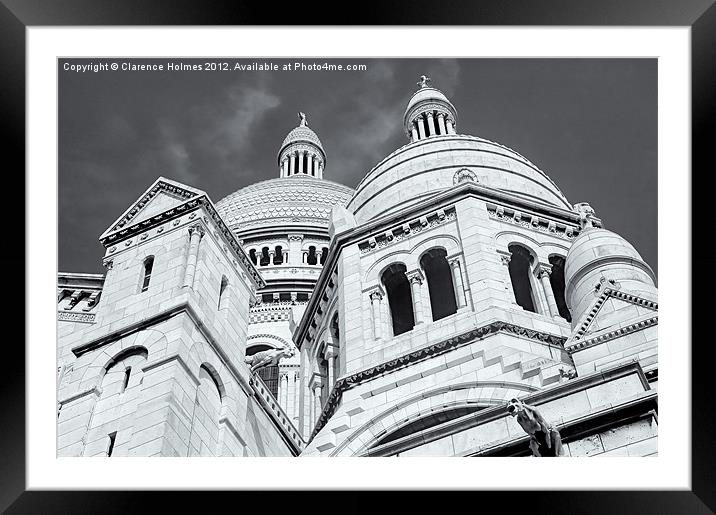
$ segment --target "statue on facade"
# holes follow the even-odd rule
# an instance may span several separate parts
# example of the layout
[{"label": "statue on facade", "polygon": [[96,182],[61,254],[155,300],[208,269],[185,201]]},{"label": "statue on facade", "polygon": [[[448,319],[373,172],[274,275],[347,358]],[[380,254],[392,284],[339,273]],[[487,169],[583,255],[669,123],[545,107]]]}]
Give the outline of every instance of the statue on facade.
[{"label": "statue on facade", "polygon": [[579,220],[580,226],[582,230],[594,227],[592,220],[595,216],[595,212],[593,208],[586,202],[574,204],[573,208],[579,213]]},{"label": "statue on facade", "polygon": [[305,127],[303,126],[307,126],[307,121],[306,114],[302,112],[299,112],[298,114],[300,121],[300,126]]},{"label": "statue on facade", "polygon": [[245,356],[245,362],[250,366],[252,374],[261,368],[278,365],[282,357],[291,357],[295,354],[293,348],[287,347],[281,347],[283,348],[264,350],[266,351],[260,351],[250,356]]},{"label": "statue on facade", "polygon": [[425,75],[421,75],[420,77],[420,81],[415,84],[419,85],[421,89],[422,88],[428,87],[428,82],[432,81],[431,80],[430,78]]},{"label": "statue on facade", "polygon": [[508,402],[507,409],[511,416],[516,417],[517,421],[526,433],[530,435],[530,448],[534,457],[557,457],[564,456],[564,452],[561,441],[561,437],[557,429],[549,424],[534,406],[527,405],[518,400],[513,398]]}]

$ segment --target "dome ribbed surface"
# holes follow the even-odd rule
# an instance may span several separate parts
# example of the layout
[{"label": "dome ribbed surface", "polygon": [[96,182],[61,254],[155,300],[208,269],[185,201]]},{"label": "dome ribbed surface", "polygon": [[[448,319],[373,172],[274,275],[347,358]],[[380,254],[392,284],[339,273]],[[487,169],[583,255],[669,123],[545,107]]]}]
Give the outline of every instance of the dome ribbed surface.
[{"label": "dome ribbed surface", "polygon": [[307,176],[296,175],[290,177],[267,180],[245,187],[226,197],[216,204],[217,210],[227,224],[232,230],[253,227],[258,225],[303,224],[316,224],[327,228],[333,206],[345,206],[353,195],[352,189],[334,182]]}]

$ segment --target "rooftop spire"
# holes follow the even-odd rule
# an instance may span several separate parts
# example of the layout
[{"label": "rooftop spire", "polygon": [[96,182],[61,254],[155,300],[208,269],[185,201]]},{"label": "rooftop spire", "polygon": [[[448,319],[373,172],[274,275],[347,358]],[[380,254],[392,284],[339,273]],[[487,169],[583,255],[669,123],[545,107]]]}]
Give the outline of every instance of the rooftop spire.
[{"label": "rooftop spire", "polygon": [[432,81],[433,80],[425,75],[421,75],[420,78],[419,82],[415,83],[421,87],[422,88],[428,87],[428,82]]}]

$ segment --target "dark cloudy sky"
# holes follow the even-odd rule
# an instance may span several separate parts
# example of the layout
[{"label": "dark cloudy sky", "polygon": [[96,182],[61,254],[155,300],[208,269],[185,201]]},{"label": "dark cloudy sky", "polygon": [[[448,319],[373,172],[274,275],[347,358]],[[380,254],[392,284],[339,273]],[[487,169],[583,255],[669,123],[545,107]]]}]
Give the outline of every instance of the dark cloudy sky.
[{"label": "dark cloudy sky", "polygon": [[[367,64],[367,71],[187,72],[116,72],[80,73],[62,70],[64,64],[114,61],[75,59],[59,62],[59,271],[92,273],[102,272],[100,235],[160,174],[206,191],[214,202],[250,183],[279,176],[276,154],[286,133],[298,123],[296,111],[303,111],[325,146],[328,163],[324,177],[352,187],[383,157],[406,142],[402,129],[402,113],[420,75],[426,73],[451,100],[459,112],[458,132],[482,137],[507,145],[531,160],[557,183],[571,203],[589,201],[608,228],[626,237],[657,272],[657,61],[653,59],[404,59],[309,60],[313,62]],[[140,60],[165,64],[174,59]],[[296,60],[269,60],[279,64]],[[202,59],[184,63],[204,63]]]}]

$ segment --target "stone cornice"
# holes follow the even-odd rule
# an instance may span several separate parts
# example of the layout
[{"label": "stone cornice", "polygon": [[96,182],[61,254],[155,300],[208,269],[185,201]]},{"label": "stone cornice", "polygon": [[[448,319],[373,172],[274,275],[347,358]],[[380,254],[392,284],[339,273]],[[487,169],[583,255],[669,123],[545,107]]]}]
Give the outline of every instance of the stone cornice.
[{"label": "stone cornice", "polygon": [[538,341],[549,345],[562,346],[566,338],[500,321],[496,321],[449,338],[386,361],[375,366],[339,378],[336,382],[312,433],[311,438],[315,436],[330,418],[340,402],[343,392],[348,390],[382,375],[399,370],[411,365],[456,349],[493,334],[503,332]]},{"label": "stone cornice", "polygon": [[[571,241],[577,237],[580,231],[578,224],[567,224],[563,222],[548,218],[539,216],[533,212],[516,210],[492,203],[488,202],[487,205],[488,214],[490,218],[531,230],[551,235]],[[601,220],[594,219],[595,226],[601,227]]]},{"label": "stone cornice", "polygon": [[365,254],[377,249],[381,249],[401,241],[410,236],[447,223],[456,219],[456,212],[454,206],[443,209],[439,209],[426,215],[413,219],[384,231],[374,233],[364,240],[358,243],[361,254]]},{"label": "stone cornice", "polygon": [[658,316],[653,316],[607,332],[594,337],[580,341],[578,340],[573,341],[569,346],[565,346],[565,350],[570,353],[577,352],[606,342],[647,328],[658,324]]},{"label": "stone cornice", "polygon": [[241,247],[237,238],[224,222],[211,201],[204,193],[192,198],[181,204],[128,227],[122,229],[131,219],[119,224],[119,229],[105,232],[100,238],[100,242],[111,251],[117,244],[123,241],[128,244],[134,236],[173,220],[176,225],[182,215],[190,214],[189,219],[198,209],[203,208],[218,230],[217,238],[220,233],[224,242],[229,244],[227,248],[224,244],[224,250],[230,249],[235,259],[234,266],[240,263],[242,269],[251,280],[255,288],[260,289],[266,285],[264,280]]}]

